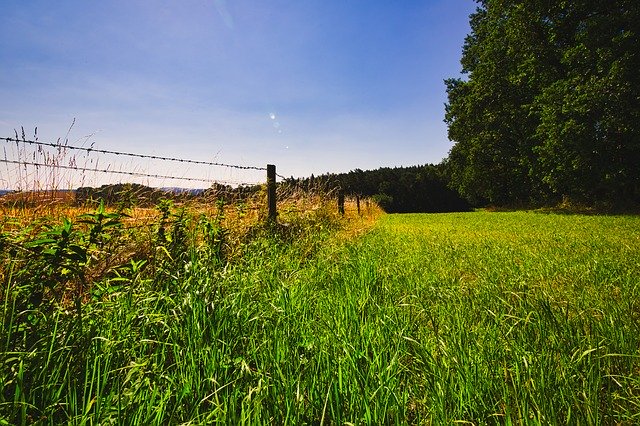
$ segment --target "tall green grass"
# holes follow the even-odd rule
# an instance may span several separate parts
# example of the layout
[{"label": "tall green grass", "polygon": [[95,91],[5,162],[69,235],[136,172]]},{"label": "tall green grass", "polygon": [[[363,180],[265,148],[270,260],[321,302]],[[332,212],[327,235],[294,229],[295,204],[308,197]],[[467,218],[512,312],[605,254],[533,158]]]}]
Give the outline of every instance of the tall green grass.
[{"label": "tall green grass", "polygon": [[640,298],[640,219],[633,217],[562,216],[527,213],[470,213],[462,214],[384,216],[372,231],[353,240],[331,220],[296,222],[279,230],[261,231],[241,243],[242,254],[229,261],[220,256],[220,235],[207,220],[186,223],[183,245],[154,258],[134,260],[93,285],[91,298],[84,302],[81,323],[75,311],[60,304],[26,313],[17,308],[22,302],[11,295],[19,274],[5,261],[0,350],[0,424],[326,424],[531,424],[634,424],[640,422]]},{"label": "tall green grass", "polygon": [[408,312],[412,329],[403,336],[410,343],[405,352],[411,366],[410,405],[422,421],[437,423],[465,420],[478,424],[634,424],[638,422],[640,381],[639,287],[640,283],[640,219],[635,217],[557,216],[527,213],[473,213],[423,216],[388,216],[365,243],[388,285],[387,305],[395,304],[394,312],[403,309]]}]

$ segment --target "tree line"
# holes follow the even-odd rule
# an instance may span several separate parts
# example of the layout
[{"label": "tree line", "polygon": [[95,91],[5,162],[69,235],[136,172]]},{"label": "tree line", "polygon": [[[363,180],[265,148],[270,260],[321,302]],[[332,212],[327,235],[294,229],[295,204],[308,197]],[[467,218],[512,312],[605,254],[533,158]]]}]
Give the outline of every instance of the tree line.
[{"label": "tree line", "polygon": [[355,196],[371,197],[386,211],[392,213],[421,212],[437,212],[466,211],[470,209],[469,203],[460,197],[458,193],[447,186],[447,178],[441,165],[428,165],[419,166],[386,168],[365,171],[358,169],[345,173],[332,173],[301,179],[288,179],[283,184],[294,185],[305,190],[312,190],[333,191],[342,190],[346,195]]},{"label": "tree line", "polygon": [[640,0],[476,0],[478,6],[470,18],[471,31],[465,39],[461,60],[463,78],[445,79],[447,97],[445,116],[449,139],[455,144],[441,164],[332,174],[297,181],[305,188],[318,183],[345,190],[347,194],[373,196],[388,212],[433,212],[466,210],[473,206],[522,206],[531,207],[569,202],[607,210],[636,209],[640,206]]}]

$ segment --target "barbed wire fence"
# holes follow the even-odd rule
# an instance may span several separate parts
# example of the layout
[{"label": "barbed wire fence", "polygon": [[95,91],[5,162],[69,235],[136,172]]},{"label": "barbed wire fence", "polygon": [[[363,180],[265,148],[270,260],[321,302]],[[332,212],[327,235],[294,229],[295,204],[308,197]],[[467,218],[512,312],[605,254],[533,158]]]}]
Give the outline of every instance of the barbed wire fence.
[{"label": "barbed wire fence", "polygon": [[[275,165],[259,166],[230,164],[212,161],[206,161],[166,156],[152,155],[95,148],[93,143],[90,147],[70,145],[67,139],[54,142],[44,142],[37,139],[28,139],[23,135],[19,138],[17,132],[15,137],[0,137],[0,141],[4,141],[3,155],[0,159],[0,163],[15,166],[13,171],[6,170],[9,174],[14,173],[17,177],[12,181],[11,177],[3,178],[0,173],[0,186],[16,186],[18,191],[30,189],[34,191],[50,190],[56,191],[61,183],[60,171],[81,172],[81,176],[67,177],[67,186],[85,187],[87,173],[106,175],[124,176],[147,179],[147,186],[151,186],[151,180],[193,182],[205,183],[211,186],[234,186],[238,187],[260,185],[266,183],[263,179],[250,181],[223,179],[183,174],[179,176],[175,174],[145,172],[138,169],[130,170],[136,166],[114,165],[100,166],[100,158],[91,158],[93,154],[112,156],[119,158],[144,159],[163,163],[170,162],[186,165],[206,166],[212,168],[266,173],[268,220],[276,220],[276,178],[287,179],[283,176],[277,173]],[[68,156],[69,151],[82,153],[84,157],[79,159],[74,155]],[[36,149],[30,151],[26,150],[27,145]],[[48,174],[41,175],[42,169]],[[53,152],[49,151],[53,147]]]}]

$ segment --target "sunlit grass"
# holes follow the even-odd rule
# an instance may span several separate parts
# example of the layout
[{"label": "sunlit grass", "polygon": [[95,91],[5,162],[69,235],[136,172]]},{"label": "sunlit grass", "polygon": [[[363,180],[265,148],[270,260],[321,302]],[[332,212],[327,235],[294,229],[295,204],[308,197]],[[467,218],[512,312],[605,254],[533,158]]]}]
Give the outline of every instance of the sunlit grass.
[{"label": "sunlit grass", "polygon": [[386,271],[384,282],[389,282],[399,306],[409,311],[414,330],[406,336],[412,344],[410,360],[416,366],[413,377],[422,376],[417,382],[421,391],[413,394],[413,405],[424,420],[440,422],[467,420],[477,423],[499,422],[557,424],[576,423],[635,423],[639,392],[638,360],[640,344],[638,305],[638,286],[640,282],[640,220],[636,217],[554,216],[530,213],[473,213],[423,216],[386,216],[376,234],[372,234],[369,247],[387,247],[371,257],[381,262],[378,270]]},{"label": "sunlit grass", "polygon": [[175,424],[450,424],[455,421],[479,424],[636,424],[640,410],[639,335],[640,220],[636,217],[563,216],[528,213],[484,213],[382,216],[371,230],[376,214],[340,219],[334,216],[336,206],[310,200],[306,206],[281,210],[281,226],[238,237],[239,254],[231,259],[218,258],[209,222],[192,219],[182,255],[136,258],[94,284],[79,321],[73,309],[52,308],[25,313],[16,308],[21,301],[8,296],[19,283],[10,258],[6,263],[2,307],[4,322],[0,337],[2,364],[0,414],[8,423]]}]

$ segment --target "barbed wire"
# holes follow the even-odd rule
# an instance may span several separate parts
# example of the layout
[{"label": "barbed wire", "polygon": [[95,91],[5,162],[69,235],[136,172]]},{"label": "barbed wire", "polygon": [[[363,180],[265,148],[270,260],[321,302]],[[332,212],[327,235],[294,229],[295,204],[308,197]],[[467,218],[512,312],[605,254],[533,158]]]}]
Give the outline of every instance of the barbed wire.
[{"label": "barbed wire", "polygon": [[179,180],[212,183],[219,183],[231,185],[254,185],[259,183],[252,183],[228,181],[215,179],[210,179],[186,177],[182,177],[166,175],[139,173],[139,172],[122,171],[105,169],[89,168],[48,163],[43,163],[19,161],[4,159],[0,158],[0,162],[28,166],[59,168],[84,172],[94,172],[127,175],[137,177],[142,177],[163,179]]},{"label": "barbed wire", "polygon": [[[184,159],[173,157],[169,157],[141,154],[91,148],[74,146],[66,144],[54,143],[49,143],[31,140],[15,138],[0,137],[0,139],[9,142],[24,143],[32,145],[53,147],[54,148],[84,151],[88,153],[94,152],[98,153],[149,159],[195,164],[238,169],[243,170],[249,170],[266,171],[267,167],[245,166],[214,162],[210,162],[198,160]],[[276,173],[276,176],[282,179],[287,179],[287,178]]]}]

